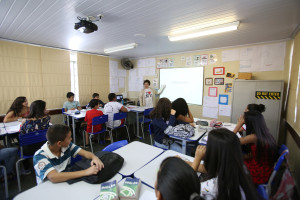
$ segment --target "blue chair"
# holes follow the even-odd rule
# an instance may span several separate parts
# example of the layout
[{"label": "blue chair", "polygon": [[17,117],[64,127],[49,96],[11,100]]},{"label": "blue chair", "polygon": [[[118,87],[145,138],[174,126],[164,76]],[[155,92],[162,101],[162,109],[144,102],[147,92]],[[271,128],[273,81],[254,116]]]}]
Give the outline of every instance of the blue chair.
[{"label": "blue chair", "polygon": [[152,137],[152,135],[151,137],[153,130],[153,126],[151,122],[149,125],[149,130],[151,145],[152,145],[156,147],[160,148],[164,150],[169,150],[164,148],[159,147],[154,144],[153,145]]},{"label": "blue chair", "polygon": [[75,164],[77,162],[81,160],[82,158],[78,153],[75,158],[71,157],[71,166]]},{"label": "blue chair", "polygon": [[2,165],[0,165],[0,168],[2,168],[4,178],[5,192],[5,199],[8,199],[9,198],[8,189],[7,175],[6,171],[6,167]]},{"label": "blue chair", "polygon": [[[280,155],[274,167],[274,169],[268,181],[268,183],[264,184],[260,184],[257,189],[257,190],[265,200],[268,200],[270,195],[271,195],[271,189],[272,183],[274,179],[276,174],[280,168],[282,164],[286,159],[287,161],[287,157],[289,153],[287,146],[283,145],[282,144],[279,150],[279,155]],[[262,192],[262,187],[265,191],[266,192]]]},{"label": "blue chair", "polygon": [[20,148],[19,155],[20,159],[16,162],[16,167],[18,186],[19,192],[21,192],[20,172],[19,165],[21,161],[26,159],[33,158],[34,155],[23,155],[23,146],[25,146],[47,141],[46,134],[47,130],[42,130],[38,131],[25,134],[19,134],[19,144]]},{"label": "blue chair", "polygon": [[128,141],[126,140],[120,140],[122,141],[118,141],[111,144],[104,148],[102,151],[111,152],[120,148],[127,145],[128,143]]},{"label": "blue chair", "polygon": [[152,120],[148,118],[144,117],[147,116],[149,116],[151,111],[154,109],[152,108],[147,108],[149,109],[145,109],[143,115],[143,117],[139,119],[139,121],[141,125],[141,129],[143,134],[143,138],[145,138],[144,133],[144,124],[146,123],[150,123]]},{"label": "blue chair", "polygon": [[[99,134],[103,133],[107,131],[106,127],[102,127],[102,129],[100,131],[96,132],[94,132],[94,126],[103,124],[104,126],[107,121],[108,123],[108,115],[101,115],[103,116],[94,117],[92,120],[92,132],[87,134],[91,135],[89,137],[89,138],[91,149],[93,153],[92,138],[94,135],[98,135],[98,143],[99,141]],[[83,136],[84,146],[85,148],[85,136]]]},{"label": "blue chair", "polygon": [[[125,127],[127,132],[129,141],[130,141],[130,137],[127,125],[126,124],[127,112],[118,112],[120,113],[115,113],[113,117],[113,124],[112,128],[110,127],[108,127],[110,130],[109,134],[110,132],[111,143],[113,143],[113,139],[112,132],[113,130],[118,129],[124,127]],[[121,120],[123,119],[125,120],[124,123],[119,126],[115,127],[114,126],[114,122],[117,120]]]}]

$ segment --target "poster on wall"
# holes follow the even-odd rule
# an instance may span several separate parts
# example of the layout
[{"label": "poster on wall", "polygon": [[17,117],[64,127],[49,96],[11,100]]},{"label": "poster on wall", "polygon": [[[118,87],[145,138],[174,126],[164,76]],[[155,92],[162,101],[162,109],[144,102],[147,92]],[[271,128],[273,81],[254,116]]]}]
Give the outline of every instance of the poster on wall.
[{"label": "poster on wall", "polygon": [[208,54],[202,54],[201,57],[201,64],[202,66],[207,65],[208,65]]},{"label": "poster on wall", "polygon": [[214,67],[213,70],[213,75],[224,75],[225,73],[225,67]]},{"label": "poster on wall", "polygon": [[210,54],[209,57],[209,64],[215,64],[217,60],[217,55],[215,54]]},{"label": "poster on wall", "polygon": [[200,66],[201,62],[200,61],[200,55],[195,55],[194,58],[194,65],[196,66]]},{"label": "poster on wall", "polygon": [[170,67],[174,67],[174,58],[169,58],[168,61],[168,66]]},{"label": "poster on wall", "polygon": [[217,97],[217,87],[209,87],[208,90],[208,96],[213,97]]},{"label": "poster on wall", "polygon": [[228,95],[223,94],[219,94],[219,104],[224,105],[228,105]]},{"label": "poster on wall", "polygon": [[231,93],[232,91],[232,83],[226,83],[225,86],[225,93]]},{"label": "poster on wall", "polygon": [[234,79],[235,78],[235,74],[233,73],[228,72],[227,74],[226,72],[226,78],[230,78]]},{"label": "poster on wall", "polygon": [[186,58],[186,66],[188,67],[192,66],[192,58],[193,57],[189,56],[187,57]]}]

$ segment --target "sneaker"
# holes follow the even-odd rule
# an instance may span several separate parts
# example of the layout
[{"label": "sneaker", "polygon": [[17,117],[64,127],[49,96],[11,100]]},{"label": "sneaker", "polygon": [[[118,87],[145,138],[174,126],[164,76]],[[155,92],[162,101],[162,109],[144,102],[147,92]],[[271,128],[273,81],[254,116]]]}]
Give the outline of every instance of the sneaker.
[{"label": "sneaker", "polygon": [[31,174],[31,170],[29,168],[28,170],[22,169],[21,171],[21,175],[30,175]]}]

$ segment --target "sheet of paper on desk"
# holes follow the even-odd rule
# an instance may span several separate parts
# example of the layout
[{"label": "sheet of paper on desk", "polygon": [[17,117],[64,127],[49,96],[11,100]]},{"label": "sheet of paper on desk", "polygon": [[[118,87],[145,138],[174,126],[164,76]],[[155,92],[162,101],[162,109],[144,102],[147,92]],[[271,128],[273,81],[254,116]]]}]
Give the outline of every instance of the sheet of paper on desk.
[{"label": "sheet of paper on desk", "polygon": [[7,127],[5,128],[8,133],[15,133],[19,132],[20,128],[20,126],[9,126],[11,127]]},{"label": "sheet of paper on desk", "polygon": [[141,194],[139,200],[156,200],[156,197],[154,192],[151,192],[147,190],[142,193],[144,194]]},{"label": "sheet of paper on desk", "polygon": [[231,105],[219,105],[219,115],[224,116],[231,116]]}]

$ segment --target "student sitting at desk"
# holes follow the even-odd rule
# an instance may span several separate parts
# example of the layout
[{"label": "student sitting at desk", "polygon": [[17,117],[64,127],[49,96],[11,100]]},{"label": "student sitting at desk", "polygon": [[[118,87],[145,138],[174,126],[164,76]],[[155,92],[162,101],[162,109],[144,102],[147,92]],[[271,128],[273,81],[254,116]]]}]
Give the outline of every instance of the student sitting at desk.
[{"label": "student sitting at desk", "polygon": [[[4,165],[6,168],[6,172],[9,178],[12,178],[15,173],[13,172],[14,168],[18,155],[18,149],[14,147],[6,148],[4,148],[0,143],[0,160],[1,164],[5,164]],[[0,171],[0,177],[2,177],[2,171]],[[3,161],[4,163],[2,163]]]},{"label": "student sitting at desk", "polygon": [[140,91],[139,98],[140,106],[143,107],[151,108],[154,107],[153,104],[155,94],[159,95],[160,94],[162,93],[165,87],[165,85],[163,85],[161,89],[156,92],[153,91],[149,86],[150,86],[150,82],[149,80],[145,80],[143,84],[144,86],[144,88]]},{"label": "student sitting at desk", "polygon": [[[30,112],[26,119],[23,119],[20,130],[20,134],[25,134],[33,132],[40,130],[45,130],[49,128],[50,124],[50,119],[51,119],[49,115],[47,115],[46,106],[46,102],[41,100],[37,100],[33,102],[32,102],[30,106]],[[23,154],[26,155],[32,155],[42,146],[44,142],[40,142],[35,144],[29,145],[23,147]],[[31,173],[29,169],[29,160],[27,159],[23,161],[24,169],[23,175],[24,174],[26,175]]]},{"label": "student sitting at desk", "polygon": [[[99,107],[104,107],[105,105],[105,103],[104,102],[100,100],[99,95],[98,93],[93,93],[92,98],[98,100],[99,103]],[[87,103],[86,108],[91,107],[89,103],[88,105]]]},{"label": "student sitting at desk", "polygon": [[192,123],[194,122],[194,118],[191,112],[190,111],[186,101],[182,98],[177,98],[176,100],[172,102],[172,108],[177,111],[176,112],[175,117],[177,121],[188,123]]},{"label": "student sitting at desk", "polygon": [[[103,114],[103,112],[99,110],[99,101],[96,99],[92,99],[89,103],[89,104],[92,109],[87,111],[86,113],[85,120],[87,124],[86,133],[85,132],[86,141],[86,145],[89,145],[89,134],[87,133],[92,133],[92,121],[94,117],[102,116]],[[93,127],[93,131],[94,133],[100,131],[102,129],[102,125],[96,125]]]},{"label": "student sitting at desk", "polygon": [[203,199],[199,196],[200,188],[200,184],[199,179],[196,172],[187,164],[179,158],[173,157],[169,157],[161,162],[160,168],[157,174],[157,179],[155,183],[155,193],[158,200],[198,200]]},{"label": "student sitting at desk", "polygon": [[26,97],[20,96],[15,99],[8,111],[3,121],[5,123],[9,122],[16,121],[20,118],[26,118],[29,113],[28,101],[27,101]]},{"label": "student sitting at desk", "polygon": [[116,101],[116,94],[114,93],[110,93],[108,96],[109,101],[104,107],[104,113],[108,115],[108,121],[107,126],[110,128],[114,127],[112,126],[116,127],[120,126],[125,121],[121,121],[119,120],[113,121],[113,118],[115,113],[124,112],[128,112],[127,108],[126,108],[121,104]]},{"label": "student sitting at desk", "polygon": [[[198,146],[195,154],[195,158],[193,162],[188,162],[193,168],[196,171],[207,174],[207,180],[201,183],[201,196],[206,199],[236,199],[247,200],[258,199],[255,188],[251,180],[249,173],[244,166],[242,154],[239,140],[234,133],[224,128],[211,130],[208,136],[207,146]],[[204,160],[204,164],[199,163]]]},{"label": "student sitting at desk", "polygon": [[[104,166],[100,159],[92,153],[84,150],[72,143],[71,132],[69,127],[64,125],[57,124],[50,127],[47,132],[47,141],[35,154],[33,160],[34,167],[36,174],[37,183],[39,184],[48,179],[52,182],[55,183],[67,181],[71,179],[74,179],[95,174],[97,174]],[[91,159],[91,167],[85,170],[73,172],[63,172],[71,161],[71,157],[75,158],[78,154],[88,159]]]},{"label": "student sitting at desk", "polygon": [[277,146],[274,137],[270,134],[265,122],[263,115],[257,111],[249,111],[244,113],[244,116],[241,116],[238,121],[236,126],[235,131],[240,129],[245,122],[247,128],[246,131],[247,136],[240,138],[240,142],[242,145],[249,144],[250,146],[250,153],[244,156],[245,158],[245,164],[248,168],[251,174],[254,184],[262,184],[267,182],[273,170],[274,163],[276,162],[277,156]]},{"label": "student sitting at desk", "polygon": [[182,150],[181,146],[177,143],[165,133],[165,129],[166,131],[169,126],[175,127],[175,116],[176,110],[172,109],[172,105],[169,99],[167,98],[162,98],[158,101],[157,105],[150,114],[150,118],[153,119],[151,123],[153,128],[152,132],[154,136],[154,141],[155,145],[161,148],[166,149],[170,149],[179,152],[183,151]]},{"label": "student sitting at desk", "polygon": [[65,112],[69,110],[73,110],[77,109],[80,110],[82,109],[78,101],[74,101],[74,93],[70,92],[68,92],[66,96],[67,97],[67,101],[65,103],[64,101],[63,107],[65,111]]}]

